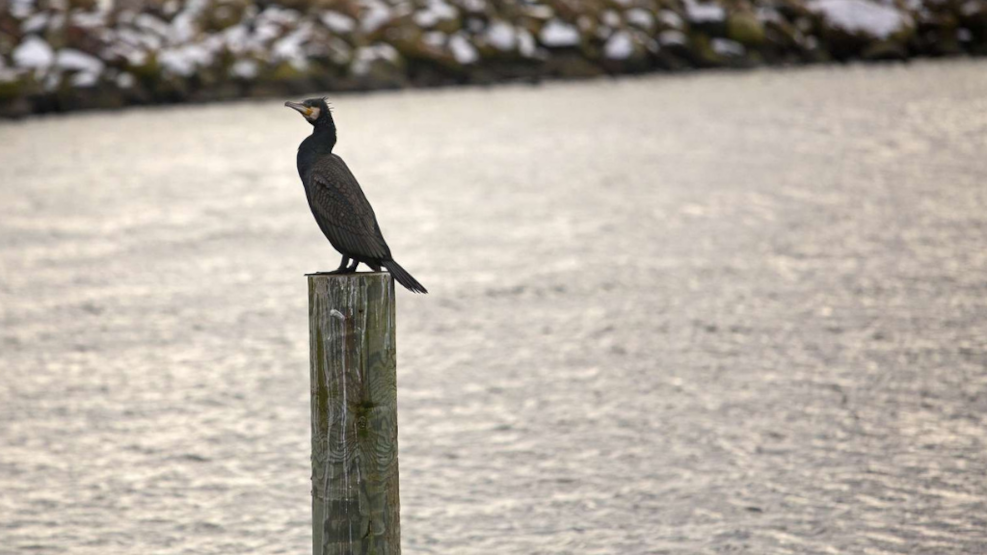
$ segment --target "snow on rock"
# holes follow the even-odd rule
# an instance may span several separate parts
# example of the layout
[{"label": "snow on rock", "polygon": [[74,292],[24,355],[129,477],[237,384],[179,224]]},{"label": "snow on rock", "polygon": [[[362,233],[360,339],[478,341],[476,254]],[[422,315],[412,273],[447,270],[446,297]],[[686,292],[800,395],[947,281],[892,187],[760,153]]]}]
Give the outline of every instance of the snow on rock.
[{"label": "snow on rock", "polygon": [[725,18],[725,11],[723,7],[712,2],[700,3],[695,0],[685,0],[684,5],[686,9],[687,19],[695,23],[722,22]]},{"label": "snow on rock", "polygon": [[135,77],[129,73],[122,73],[116,77],[115,81],[118,87],[125,89],[130,89],[135,85],[136,81]]},{"label": "snow on rock", "polygon": [[173,18],[167,36],[169,40],[172,44],[179,44],[193,40],[196,36],[198,32],[198,27],[196,23],[202,13],[208,6],[207,0],[188,0],[185,5],[185,9]]},{"label": "snow on rock", "polygon": [[394,17],[389,6],[381,0],[369,0],[364,3],[365,10],[362,15],[361,20],[361,27],[364,32],[371,33],[383,26]]},{"label": "snow on rock", "polygon": [[683,32],[676,30],[667,30],[660,33],[659,32],[658,39],[659,44],[664,46],[671,45],[685,45],[687,42],[687,38]]},{"label": "snow on rock", "polygon": [[164,49],[158,55],[158,60],[162,67],[166,69],[170,73],[186,77],[191,75],[196,72],[197,67],[206,67],[212,64],[213,58],[212,52],[202,44],[190,44],[179,47]]},{"label": "snow on rock", "polygon": [[969,0],[962,5],[960,10],[963,15],[968,16],[972,16],[985,9],[984,4],[982,0]]},{"label": "snow on rock", "polygon": [[98,78],[105,66],[103,62],[95,57],[75,49],[62,49],[57,52],[55,60],[55,65],[62,70],[73,71],[86,74],[93,75]]},{"label": "snow on rock", "polygon": [[680,16],[676,13],[668,10],[662,10],[659,14],[659,18],[664,25],[676,29],[682,29],[684,26],[684,22]]},{"label": "snow on rock", "polygon": [[235,77],[248,80],[254,79],[259,73],[259,67],[256,61],[249,59],[242,59],[234,63],[230,70],[230,74]]},{"label": "snow on rock", "polygon": [[12,56],[15,65],[22,68],[29,68],[39,70],[45,70],[53,64],[55,58],[54,52],[47,42],[40,38],[32,35],[28,37],[13,51]]},{"label": "snow on rock", "polygon": [[743,56],[746,52],[744,46],[737,42],[732,40],[720,38],[713,38],[710,43],[714,52],[725,57],[736,57]]},{"label": "snow on rock", "polygon": [[517,36],[514,27],[504,21],[496,20],[489,25],[486,30],[486,39],[489,44],[495,48],[502,51],[510,51],[515,48],[517,41]]},{"label": "snow on rock", "polygon": [[757,19],[762,22],[772,22],[782,24],[784,23],[784,19],[778,11],[772,7],[767,7],[763,6],[758,8],[755,13]]},{"label": "snow on rock", "polygon": [[46,12],[39,12],[29,17],[21,23],[21,30],[25,33],[38,33],[47,27],[49,19],[49,14]]},{"label": "snow on rock", "polygon": [[542,29],[540,35],[540,40],[543,45],[550,47],[571,47],[580,44],[580,34],[577,28],[562,21],[557,19],[551,19]]},{"label": "snow on rock", "polygon": [[523,57],[530,58],[535,56],[537,52],[536,42],[532,34],[528,30],[521,28],[517,29],[518,46],[519,52]]},{"label": "snow on rock", "polygon": [[391,45],[381,43],[370,46],[361,47],[357,49],[354,55],[354,61],[351,67],[354,74],[359,75],[366,75],[369,71],[371,64],[379,60],[384,60],[393,63],[397,62],[400,58],[399,54]]},{"label": "snow on rock", "polygon": [[483,12],[486,8],[486,4],[485,0],[460,0],[460,3],[465,10],[471,12]]},{"label": "snow on rock", "polygon": [[478,60],[479,56],[476,50],[470,42],[461,34],[456,34],[451,37],[449,41],[449,46],[454,58],[461,64],[472,64]]},{"label": "snow on rock", "polygon": [[891,6],[878,4],[864,0],[813,0],[809,5],[810,9],[821,14],[833,26],[850,33],[860,33],[869,35],[879,39],[883,39],[912,24],[911,17]]},{"label": "snow on rock", "polygon": [[648,31],[652,30],[655,24],[654,18],[651,13],[643,9],[637,8],[626,11],[625,15],[628,22],[644,30]]},{"label": "snow on rock", "polygon": [[273,54],[276,59],[288,61],[295,68],[301,70],[307,67],[306,53],[303,47],[304,43],[310,39],[312,32],[312,26],[311,22],[304,22],[294,31],[283,37],[274,43],[272,50]]},{"label": "snow on rock", "polygon": [[104,10],[91,12],[79,11],[74,12],[71,16],[72,24],[77,27],[89,29],[97,29],[106,25],[106,10]]},{"label": "snow on rock", "polygon": [[455,19],[458,15],[457,9],[442,0],[431,0],[424,10],[415,13],[414,19],[417,24],[423,27],[432,27],[441,21]]},{"label": "snow on rock", "polygon": [[70,78],[69,83],[73,86],[81,88],[86,88],[94,86],[99,82],[99,74],[86,73],[82,73],[76,73]]},{"label": "snow on rock", "polygon": [[604,54],[606,58],[614,60],[624,60],[628,58],[633,54],[634,48],[633,40],[627,31],[622,30],[613,34],[606,43],[604,47]]},{"label": "snow on rock", "polygon": [[35,9],[35,4],[34,0],[11,0],[9,4],[10,13],[17,19],[24,19],[30,16]]},{"label": "snow on rock", "polygon": [[353,19],[343,14],[332,11],[326,11],[321,14],[320,18],[324,25],[335,33],[342,34],[348,33],[354,30],[356,25]]},{"label": "snow on rock", "polygon": [[137,27],[143,30],[155,33],[158,36],[164,38],[168,37],[170,29],[170,26],[165,22],[155,16],[146,13],[142,13],[135,18],[134,23]]},{"label": "snow on rock", "polygon": [[439,31],[431,31],[423,35],[423,40],[425,44],[434,48],[439,48],[445,45],[447,41],[447,35]]}]

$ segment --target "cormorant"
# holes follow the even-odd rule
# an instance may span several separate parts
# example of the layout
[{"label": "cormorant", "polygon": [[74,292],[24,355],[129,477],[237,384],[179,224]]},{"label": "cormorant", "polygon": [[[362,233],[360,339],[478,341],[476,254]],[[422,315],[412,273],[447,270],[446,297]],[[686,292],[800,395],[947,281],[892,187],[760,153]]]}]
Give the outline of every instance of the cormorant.
[{"label": "cormorant", "polygon": [[329,108],[324,98],[314,98],[299,103],[288,101],[284,105],[299,111],[313,127],[313,133],[300,144],[297,155],[297,168],[305,189],[310,207],[320,228],[334,248],[343,255],[339,268],[329,274],[353,273],[361,262],[376,271],[386,268],[401,285],[413,292],[427,293],[426,289],[397,263],[393,259],[389,248],[382,235],[373,210],[356,179],[342,159],[332,151],[337,139],[336,128]]}]

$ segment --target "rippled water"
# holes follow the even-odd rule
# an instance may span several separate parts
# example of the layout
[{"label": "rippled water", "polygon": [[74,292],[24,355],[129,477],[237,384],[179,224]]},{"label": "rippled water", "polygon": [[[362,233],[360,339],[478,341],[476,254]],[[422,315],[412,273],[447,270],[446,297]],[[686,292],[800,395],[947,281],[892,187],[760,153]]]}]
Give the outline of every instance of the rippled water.
[{"label": "rippled water", "polygon": [[[392,93],[335,98],[341,153],[363,184],[397,259],[433,293],[398,296],[402,537],[406,553],[466,554],[847,553],[984,553],[987,544],[987,64],[959,62],[662,77],[516,87]],[[294,167],[294,151],[309,127],[278,101],[37,118],[0,127],[0,553],[154,554],[307,553],[310,549],[308,354],[305,272],[335,268],[339,261],[312,221]]]}]

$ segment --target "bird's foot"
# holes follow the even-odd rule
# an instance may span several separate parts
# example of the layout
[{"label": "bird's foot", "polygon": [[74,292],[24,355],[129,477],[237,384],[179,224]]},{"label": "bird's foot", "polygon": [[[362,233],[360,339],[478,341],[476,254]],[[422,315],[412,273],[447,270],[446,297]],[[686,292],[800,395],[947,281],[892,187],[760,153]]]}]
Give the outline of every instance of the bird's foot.
[{"label": "bird's foot", "polygon": [[314,276],[318,276],[337,275],[349,273],[346,269],[338,269],[333,271],[323,272],[316,272],[306,275]]}]

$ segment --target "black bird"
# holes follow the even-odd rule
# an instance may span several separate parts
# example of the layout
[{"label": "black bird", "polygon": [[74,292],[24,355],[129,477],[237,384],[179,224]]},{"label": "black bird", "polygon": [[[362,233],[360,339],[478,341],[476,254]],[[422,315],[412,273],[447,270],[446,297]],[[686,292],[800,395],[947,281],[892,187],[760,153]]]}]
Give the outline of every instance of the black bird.
[{"label": "black bird", "polygon": [[310,207],[320,228],[334,248],[343,255],[339,268],[329,274],[353,273],[361,262],[376,271],[386,268],[401,285],[413,292],[427,293],[426,289],[395,261],[382,235],[373,210],[356,179],[342,159],[332,151],[337,139],[336,127],[329,108],[323,97],[297,103],[289,101],[284,105],[299,111],[313,127],[313,133],[300,144],[297,155],[297,168],[305,189]]}]

